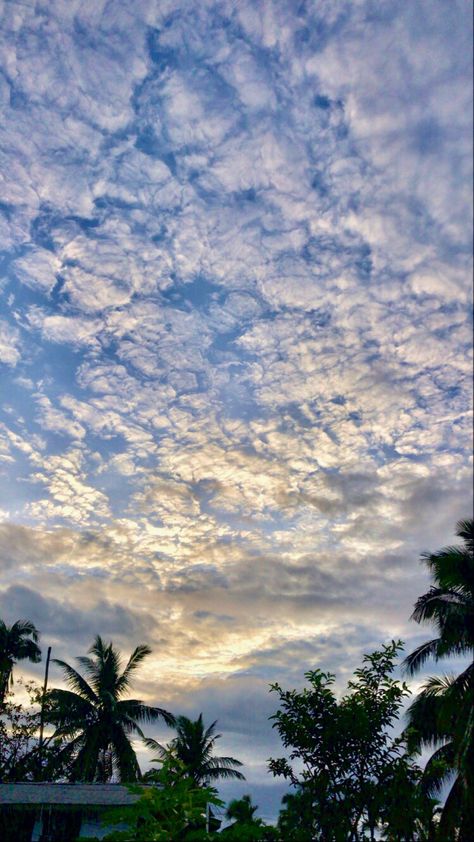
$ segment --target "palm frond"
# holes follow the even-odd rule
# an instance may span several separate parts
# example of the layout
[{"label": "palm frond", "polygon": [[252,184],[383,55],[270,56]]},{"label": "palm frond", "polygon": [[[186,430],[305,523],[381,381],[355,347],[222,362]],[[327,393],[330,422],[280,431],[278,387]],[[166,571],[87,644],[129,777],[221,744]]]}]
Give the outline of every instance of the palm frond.
[{"label": "palm frond", "polygon": [[127,737],[119,727],[113,731],[111,744],[113,755],[114,766],[116,767],[119,774],[120,781],[126,783],[131,783],[141,778],[141,773],[136,754],[130,742]]},{"label": "palm frond", "polygon": [[404,659],[401,665],[404,670],[410,675],[412,675],[419,671],[426,661],[431,658],[438,660],[442,657],[443,645],[441,638],[436,638],[425,642],[418,647]]},{"label": "palm frond", "polygon": [[428,678],[421,691],[408,708],[407,713],[408,726],[405,733],[410,750],[420,750],[424,746],[434,746],[451,738],[452,732],[451,726],[452,708],[446,701],[445,694],[450,685],[451,678],[438,676]]},{"label": "palm frond", "polygon": [[211,780],[226,779],[226,780],[231,779],[245,780],[245,776],[242,773],[235,769],[229,768],[225,766],[218,766],[214,767],[206,767],[204,770],[204,776]]},{"label": "palm frond", "polygon": [[110,693],[114,698],[118,698],[117,684],[120,678],[122,663],[120,655],[111,642],[105,645],[99,635],[89,652],[95,651],[101,654],[96,654],[96,659],[92,676],[91,677],[91,683],[98,696],[102,695],[106,692]]},{"label": "palm frond", "polygon": [[85,724],[91,724],[94,719],[94,705],[88,700],[71,691],[60,689],[54,689],[49,691],[46,697],[45,712],[45,717],[46,721],[55,726],[58,734],[71,734],[83,729]]},{"label": "palm frond", "polygon": [[467,547],[471,553],[474,553],[474,519],[464,519],[457,522],[456,528],[456,532],[457,536],[462,538],[465,542]]},{"label": "palm frond", "polygon": [[78,694],[93,704],[97,704],[98,698],[96,694],[92,688],[79,672],[65,662],[59,659],[53,659],[53,662],[62,668],[66,676],[66,681],[70,688]]},{"label": "palm frond", "polygon": [[79,745],[81,745],[72,764],[70,776],[73,782],[83,781],[84,782],[92,782],[95,780],[98,766],[99,754],[103,745],[100,732],[100,726],[97,725],[88,729],[85,733],[81,734]]},{"label": "palm frond", "polygon": [[39,640],[40,634],[35,625],[29,620],[22,619],[15,622],[11,627],[10,631],[12,638],[16,638],[18,639],[29,636],[36,644]]},{"label": "palm frond", "polygon": [[158,707],[146,705],[141,700],[127,699],[118,702],[116,706],[117,711],[122,716],[127,716],[139,722],[145,722],[150,723],[163,719],[167,725],[173,726],[175,723],[175,717],[169,712],[164,709]]},{"label": "palm frond", "polygon": [[459,777],[456,777],[444,804],[442,811],[437,833],[437,838],[443,840],[456,839],[456,832],[459,828],[462,802],[462,786]]},{"label": "palm frond", "polygon": [[100,662],[105,658],[107,649],[110,644],[105,644],[100,635],[96,635],[93,643],[89,649],[87,653],[94,655]]},{"label": "palm frond", "polygon": [[146,737],[144,739],[144,745],[152,751],[156,752],[160,761],[169,753],[169,748],[165,747],[152,738]]},{"label": "palm frond", "polygon": [[134,736],[138,737],[143,740],[145,740],[145,736],[142,730],[138,724],[136,720],[131,717],[126,715],[121,715],[119,723],[116,724],[119,725],[127,736]]},{"label": "palm frond", "polygon": [[430,756],[423,771],[422,780],[422,788],[425,793],[430,796],[438,795],[440,793],[448,779],[453,776],[455,752],[454,746],[452,740],[439,748]]},{"label": "palm frond", "polygon": [[118,695],[122,694],[130,686],[130,678],[133,673],[147,656],[151,654],[152,651],[150,647],[144,644],[139,644],[135,649],[131,655],[123,671],[116,684]]},{"label": "palm frond", "polygon": [[221,767],[229,769],[233,767],[239,767],[243,766],[243,763],[232,757],[227,757],[215,757],[210,759],[208,764],[210,768],[214,768]]},{"label": "palm frond", "polygon": [[91,677],[96,675],[97,669],[97,663],[91,658],[87,656],[78,656],[76,659],[77,663],[82,667],[86,674]]},{"label": "palm frond", "polygon": [[28,660],[34,663],[39,663],[41,660],[41,650],[37,644],[33,640],[27,639],[23,639],[18,642],[14,659],[18,661],[23,660]]},{"label": "palm frond", "polygon": [[428,592],[419,597],[415,605],[411,618],[419,623],[430,622],[434,622],[439,628],[443,626],[449,613],[457,612],[466,610],[467,598],[462,592],[453,588],[449,589],[432,586]]},{"label": "palm frond", "polygon": [[[216,740],[221,738],[222,734],[216,734],[215,732],[217,724],[217,720],[215,720],[206,730],[204,733],[204,737],[206,741],[210,740],[214,743]],[[202,713],[200,716],[202,722]]]}]

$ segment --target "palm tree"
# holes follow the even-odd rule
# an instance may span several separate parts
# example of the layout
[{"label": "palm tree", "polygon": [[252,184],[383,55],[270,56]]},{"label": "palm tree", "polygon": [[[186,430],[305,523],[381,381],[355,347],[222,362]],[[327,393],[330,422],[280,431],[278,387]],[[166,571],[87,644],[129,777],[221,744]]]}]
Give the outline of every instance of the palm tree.
[{"label": "palm tree", "polygon": [[232,800],[228,805],[226,812],[226,819],[233,820],[235,824],[243,825],[256,824],[261,825],[262,823],[260,819],[255,819],[254,815],[258,809],[257,805],[252,804],[252,800],[250,795],[245,795],[241,798]]},{"label": "palm tree", "polygon": [[0,619],[0,708],[3,707],[9,683],[13,683],[13,666],[17,661],[26,660],[36,663],[41,662],[41,651],[38,645],[39,634],[34,624],[27,620],[18,620],[11,626],[7,626],[4,621]]},{"label": "palm tree", "polygon": [[244,775],[236,769],[243,764],[232,757],[212,757],[216,741],[222,736],[215,733],[216,720],[205,730],[202,714],[194,721],[184,716],[178,717],[176,721],[177,735],[166,748],[152,739],[145,740],[148,747],[158,751],[159,757],[155,760],[159,762],[170,756],[177,757],[197,785],[202,785],[211,781],[230,778],[244,780]]},{"label": "palm tree", "polygon": [[172,714],[160,708],[148,706],[139,700],[122,698],[129,689],[131,676],[151,650],[147,645],[137,646],[124,668],[120,655],[111,642],[107,644],[98,635],[88,653],[93,656],[76,658],[86,677],[62,660],[54,660],[64,671],[69,690],[55,689],[47,693],[46,720],[56,728],[54,737],[70,739],[66,751],[70,759],[70,778],[74,781],[96,781],[105,782],[116,776],[119,780],[129,782],[140,779],[141,774],[136,755],[130,738],[136,736],[145,739],[139,723],[156,721],[162,719],[169,725],[173,725],[175,720]]},{"label": "palm tree", "polygon": [[[440,824],[440,832],[446,838],[463,838],[474,823],[474,660],[459,676],[428,677],[420,693],[408,710],[408,736],[412,747],[420,749],[428,745],[436,748],[425,769],[424,782],[428,792],[433,793],[439,790],[448,777],[454,775],[454,780],[443,809]],[[418,672],[429,657],[436,661],[447,656],[474,656],[474,520],[463,520],[457,524],[456,535],[463,539],[463,545],[446,547],[435,553],[426,553],[422,556],[435,580],[435,584],[417,600],[412,617],[419,623],[432,622],[437,629],[437,637],[424,643],[406,658],[404,663],[410,675]]]}]

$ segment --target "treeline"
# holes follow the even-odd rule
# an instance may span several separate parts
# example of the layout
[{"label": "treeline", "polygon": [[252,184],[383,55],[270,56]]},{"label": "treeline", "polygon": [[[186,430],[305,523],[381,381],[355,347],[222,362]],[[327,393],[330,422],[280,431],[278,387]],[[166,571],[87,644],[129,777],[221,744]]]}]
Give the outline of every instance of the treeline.
[{"label": "treeline", "polygon": [[[394,677],[402,642],[397,640],[364,657],[340,700],[333,691],[334,674],[317,669],[306,673],[307,684],[302,691],[283,689],[278,683],[270,686],[279,706],[271,718],[285,749],[285,757],[269,759],[269,773],[286,779],[291,789],[283,799],[277,828],[265,826],[249,796],[230,802],[225,813],[231,824],[223,830],[216,814],[224,808],[214,784],[221,779],[244,779],[238,759],[216,755],[216,721],[206,727],[202,713],[195,721],[130,697],[133,675],[151,651],[147,645],[138,646],[125,664],[116,648],[97,636],[87,655],[77,658],[77,669],[64,661],[54,661],[62,668],[67,689],[44,690],[34,684],[24,685],[30,696],[30,706],[16,704],[11,689],[13,670],[19,660],[40,661],[39,633],[30,621],[18,621],[10,627],[0,620],[0,782],[44,781],[149,783],[136,805],[113,813],[112,822],[126,821],[130,829],[109,834],[106,840],[207,840],[220,831],[229,840],[272,840],[282,842],[358,842],[362,840],[469,840],[474,826],[474,665],[472,660],[462,674],[429,677],[407,711],[405,726],[398,737],[393,734],[409,691],[405,682]],[[436,635],[405,658],[403,666],[410,676],[420,671],[427,660],[474,654],[474,524],[470,519],[456,525],[461,544],[422,556],[434,580],[431,588],[416,601],[413,620],[435,624]],[[146,736],[145,726],[161,721],[174,728],[177,735],[165,746]],[[142,775],[131,740],[140,738],[153,754],[151,769]],[[419,754],[426,747],[435,748],[423,771],[418,764]],[[449,793],[442,807],[437,799],[447,787]]]}]

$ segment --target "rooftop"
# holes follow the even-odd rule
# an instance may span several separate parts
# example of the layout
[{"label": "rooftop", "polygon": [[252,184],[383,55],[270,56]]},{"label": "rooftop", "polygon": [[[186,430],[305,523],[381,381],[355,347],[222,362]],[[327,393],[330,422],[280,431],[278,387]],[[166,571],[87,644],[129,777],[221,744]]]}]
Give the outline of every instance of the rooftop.
[{"label": "rooftop", "polygon": [[138,800],[139,795],[131,793],[127,787],[121,784],[81,783],[44,783],[8,783],[0,784],[0,805],[43,805],[48,804],[55,805],[120,806],[133,804]]}]

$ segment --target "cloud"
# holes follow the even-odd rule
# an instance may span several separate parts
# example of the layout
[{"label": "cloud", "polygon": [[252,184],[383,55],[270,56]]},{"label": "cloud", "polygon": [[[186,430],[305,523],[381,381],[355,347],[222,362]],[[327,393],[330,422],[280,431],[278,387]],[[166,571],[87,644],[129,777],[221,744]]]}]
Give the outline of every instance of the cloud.
[{"label": "cloud", "polygon": [[450,543],[456,519],[469,514],[472,499],[471,174],[471,22],[465,0],[372,4],[265,2],[156,2],[74,4],[56,0],[40,8],[9,2],[0,28],[1,188],[0,213],[0,357],[5,385],[0,408],[0,540],[4,609],[31,611],[67,654],[69,622],[84,648],[98,623],[127,650],[137,634],[154,644],[154,654],[139,683],[144,696],[217,717],[229,731],[229,752],[246,754],[252,782],[264,780],[267,716],[267,683],[277,675],[293,683],[309,664],[333,664],[344,677],[353,669],[364,649],[391,635],[415,640],[408,615],[428,581],[417,560],[421,551]]},{"label": "cloud", "polygon": [[1,593],[2,617],[9,617],[13,618],[26,617],[32,621],[38,629],[47,629],[48,637],[45,643],[50,644],[71,656],[71,647],[76,654],[81,654],[82,649],[89,648],[93,636],[99,632],[104,639],[112,638],[119,641],[142,640],[145,632],[146,619],[138,616],[120,605],[112,605],[105,600],[100,600],[94,605],[86,607],[74,605],[66,599],[59,600],[44,597],[39,593],[21,585],[16,585]]},{"label": "cloud", "polygon": [[20,358],[20,338],[19,331],[1,319],[0,324],[0,360],[1,362],[13,367],[17,364]]}]

